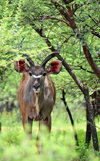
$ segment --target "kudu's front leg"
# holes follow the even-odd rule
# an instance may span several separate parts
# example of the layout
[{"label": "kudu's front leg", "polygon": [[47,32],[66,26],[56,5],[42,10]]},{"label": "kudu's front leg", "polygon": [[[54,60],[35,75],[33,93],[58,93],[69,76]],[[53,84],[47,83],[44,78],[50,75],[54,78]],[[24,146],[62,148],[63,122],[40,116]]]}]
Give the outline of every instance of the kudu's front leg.
[{"label": "kudu's front leg", "polygon": [[28,134],[32,135],[32,125],[33,119],[30,119],[27,115],[23,114],[25,115],[22,114],[22,120],[24,131]]},{"label": "kudu's front leg", "polygon": [[49,116],[44,120],[39,121],[39,133],[37,137],[37,141],[36,145],[39,153],[40,155],[42,153],[42,149],[41,136],[41,127],[44,126],[45,126],[50,133],[51,129],[51,116]]}]

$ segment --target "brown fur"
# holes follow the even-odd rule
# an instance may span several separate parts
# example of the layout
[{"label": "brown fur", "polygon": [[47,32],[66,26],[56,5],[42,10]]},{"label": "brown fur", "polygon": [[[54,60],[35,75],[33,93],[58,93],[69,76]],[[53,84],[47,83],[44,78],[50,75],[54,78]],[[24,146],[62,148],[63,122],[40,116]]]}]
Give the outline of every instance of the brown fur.
[{"label": "brown fur", "polygon": [[[53,106],[55,102],[56,96],[56,90],[54,84],[49,76],[46,76],[45,80],[46,82],[47,88],[47,92],[48,96],[50,93],[51,99],[53,99],[51,104],[49,107],[49,104],[51,103],[47,102],[46,103],[48,103],[48,107],[42,107],[40,110],[40,106],[39,109],[40,111],[37,112],[37,108],[35,107],[36,95],[34,92],[30,95],[33,97],[32,100],[33,101],[27,102],[24,101],[24,96],[26,91],[27,85],[28,85],[30,80],[30,76],[25,72],[23,72],[23,75],[21,80],[19,89],[18,90],[18,98],[20,105],[22,116],[22,121],[24,129],[26,124],[30,124],[31,125],[30,130],[29,132],[32,133],[32,121],[35,120],[39,121],[39,127],[42,124],[46,125],[46,126],[50,132],[51,128],[51,113],[53,109]],[[46,100],[42,100],[40,97],[41,101],[39,102]],[[39,112],[42,112],[40,116]],[[38,98],[39,100],[39,95]],[[44,105],[45,103],[44,101]]]}]

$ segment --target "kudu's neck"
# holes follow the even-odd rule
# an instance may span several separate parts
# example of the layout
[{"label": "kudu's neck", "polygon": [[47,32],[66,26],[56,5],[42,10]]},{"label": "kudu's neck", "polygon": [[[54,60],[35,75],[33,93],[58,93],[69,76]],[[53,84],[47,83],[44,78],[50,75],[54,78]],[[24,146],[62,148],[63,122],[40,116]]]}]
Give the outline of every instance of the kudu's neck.
[{"label": "kudu's neck", "polygon": [[[38,116],[42,106],[43,106],[44,101],[45,87],[45,80],[44,80],[41,85],[41,87],[39,92],[35,92],[36,98],[36,110],[37,116]],[[45,77],[45,79],[46,79],[46,78]]]}]

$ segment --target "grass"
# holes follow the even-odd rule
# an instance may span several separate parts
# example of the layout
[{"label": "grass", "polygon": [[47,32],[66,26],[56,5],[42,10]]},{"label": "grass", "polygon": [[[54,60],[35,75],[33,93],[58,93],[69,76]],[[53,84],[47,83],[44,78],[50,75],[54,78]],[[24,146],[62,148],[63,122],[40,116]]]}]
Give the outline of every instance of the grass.
[{"label": "grass", "polygon": [[[67,114],[63,108],[55,108],[52,114],[52,129],[51,134],[48,134],[45,128],[42,129],[41,134],[39,145],[41,145],[42,149],[42,151],[41,156],[38,152],[36,145],[36,139],[38,132],[38,122],[33,122],[33,130],[32,139],[31,139],[27,136],[25,134],[23,130],[21,121],[20,112],[18,111],[14,111],[11,113],[7,113],[5,112],[0,115],[0,119],[2,124],[2,131],[0,135],[0,161],[41,161],[68,161],[99,161],[100,156],[100,152],[95,152],[93,148],[92,141],[89,147],[89,149],[86,148],[85,141],[85,132],[86,124],[85,115],[84,111],[80,112],[80,116],[78,112],[77,115],[74,115],[74,110],[73,112],[73,116],[75,120],[75,126],[77,131],[79,142],[79,147],[76,146],[75,143],[73,131],[70,121]],[[100,126],[100,122],[97,118],[96,120],[96,124],[99,128]],[[98,135],[100,141],[100,129],[98,129]]]}]

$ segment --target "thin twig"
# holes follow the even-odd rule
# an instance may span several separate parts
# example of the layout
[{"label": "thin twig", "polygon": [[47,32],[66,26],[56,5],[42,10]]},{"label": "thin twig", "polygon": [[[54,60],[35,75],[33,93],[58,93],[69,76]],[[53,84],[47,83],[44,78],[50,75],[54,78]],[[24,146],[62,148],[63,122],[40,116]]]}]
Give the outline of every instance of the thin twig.
[{"label": "thin twig", "polygon": [[63,88],[62,92],[62,96],[61,100],[62,100],[66,108],[66,112],[67,111],[72,125],[74,133],[74,136],[76,141],[76,145],[79,146],[77,134],[74,126],[74,121],[72,117],[72,115],[68,107],[67,103],[65,99],[65,92]]}]

